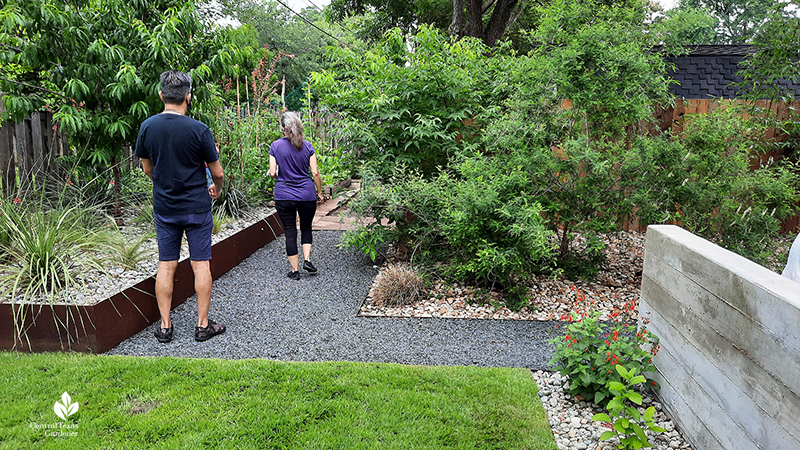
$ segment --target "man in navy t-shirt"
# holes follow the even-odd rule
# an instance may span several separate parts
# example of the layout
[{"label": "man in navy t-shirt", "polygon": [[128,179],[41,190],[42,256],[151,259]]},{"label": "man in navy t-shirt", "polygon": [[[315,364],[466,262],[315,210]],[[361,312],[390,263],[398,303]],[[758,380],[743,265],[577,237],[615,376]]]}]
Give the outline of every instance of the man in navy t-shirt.
[{"label": "man in navy t-shirt", "polygon": [[[210,271],[212,218],[211,199],[218,197],[223,185],[224,176],[212,134],[207,125],[186,116],[191,99],[191,78],[187,74],[177,71],[168,71],[160,74],[161,90],[159,94],[164,104],[164,111],[145,120],[140,127],[135,153],[141,159],[143,170],[153,180],[153,204],[159,253],[159,262],[156,283],[156,295],[162,323],[154,333],[160,343],[172,341],[173,330],[170,318],[174,275],[177,268],[182,238],[185,231],[188,243],[191,263],[194,274],[198,308],[198,324],[195,330],[195,341],[204,341],[225,331],[225,325],[208,319],[212,287],[212,280]],[[206,175],[206,163],[214,182],[208,186]]]}]

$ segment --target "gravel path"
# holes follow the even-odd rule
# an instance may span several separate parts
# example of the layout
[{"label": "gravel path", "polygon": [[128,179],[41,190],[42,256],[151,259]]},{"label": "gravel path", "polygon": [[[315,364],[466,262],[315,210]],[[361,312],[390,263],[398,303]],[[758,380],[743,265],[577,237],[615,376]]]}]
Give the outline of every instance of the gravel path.
[{"label": "gravel path", "polygon": [[172,316],[176,337],[170,344],[159,344],[152,335],[156,323],[112,349],[108,354],[148,356],[213,357],[229,359],[258,358],[303,361],[329,361],[333,360],[431,365],[468,365],[502,367],[524,367],[536,370],[545,370],[553,348],[546,342],[553,325],[546,322],[526,321],[415,318],[356,317],[377,272],[371,262],[358,254],[336,248],[341,232],[329,231],[314,233],[313,261],[321,273],[313,278],[303,273],[300,282],[286,278],[289,266],[285,256],[283,236],[267,245],[214,283],[210,318],[227,324],[227,332],[204,343],[194,342],[193,332],[196,321],[196,300],[192,298],[174,310]]},{"label": "gravel path", "polygon": [[[278,360],[387,362],[420,365],[462,365],[504,367],[523,367],[531,369],[560,450],[611,450],[619,441],[599,442],[599,435],[608,428],[590,420],[595,411],[591,404],[570,398],[563,391],[564,381],[559,374],[545,371],[553,349],[547,342],[554,330],[552,321],[476,319],[467,318],[375,317],[357,316],[379,269],[361,255],[336,248],[341,231],[319,231],[314,233],[313,261],[321,273],[313,278],[303,273],[299,283],[286,277],[289,267],[285,257],[283,236],[264,247],[214,283],[210,318],[228,324],[226,333],[202,343],[194,342],[193,332],[196,321],[196,299],[192,297],[172,312],[175,339],[169,344],[159,344],[152,334],[158,321],[113,349],[108,354],[140,356],[214,357],[228,359],[261,358]],[[656,402],[647,397],[659,410],[657,421],[670,432],[650,437],[656,450],[691,449]]]}]

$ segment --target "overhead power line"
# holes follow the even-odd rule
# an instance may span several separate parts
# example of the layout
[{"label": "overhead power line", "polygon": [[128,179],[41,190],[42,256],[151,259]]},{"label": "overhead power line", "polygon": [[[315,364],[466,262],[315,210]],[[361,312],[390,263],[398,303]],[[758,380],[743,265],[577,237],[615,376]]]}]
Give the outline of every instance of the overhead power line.
[{"label": "overhead power line", "polygon": [[[310,0],[304,0],[305,3],[309,4],[314,7],[319,11],[324,13],[324,10],[318,6],[312,1]],[[340,21],[337,20],[336,23],[343,28],[351,33],[355,34],[355,32]]]},{"label": "overhead power line", "polygon": [[321,12],[325,12],[321,8],[311,1],[309,0],[304,0],[305,3],[315,8]]},{"label": "overhead power line", "polygon": [[281,0],[275,0],[289,10],[292,13],[304,21],[311,26],[315,28],[324,34],[334,39],[344,45],[349,46],[350,45],[342,41],[338,38],[332,35],[326,31],[322,29],[317,26],[312,22],[302,15],[296,12],[285,3]]}]

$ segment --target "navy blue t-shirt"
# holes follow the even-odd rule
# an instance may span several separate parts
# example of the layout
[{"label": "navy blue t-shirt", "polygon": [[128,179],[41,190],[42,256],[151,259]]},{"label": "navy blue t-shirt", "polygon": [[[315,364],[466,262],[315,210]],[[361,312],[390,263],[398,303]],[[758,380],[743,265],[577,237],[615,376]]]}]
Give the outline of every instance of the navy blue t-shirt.
[{"label": "navy blue t-shirt", "polygon": [[211,199],[208,192],[205,164],[214,162],[219,158],[211,131],[205,124],[181,114],[162,113],[150,117],[142,123],[137,140],[135,153],[138,157],[151,160],[153,168],[152,176],[153,186],[153,202],[154,212],[161,215],[196,214],[211,211]]}]

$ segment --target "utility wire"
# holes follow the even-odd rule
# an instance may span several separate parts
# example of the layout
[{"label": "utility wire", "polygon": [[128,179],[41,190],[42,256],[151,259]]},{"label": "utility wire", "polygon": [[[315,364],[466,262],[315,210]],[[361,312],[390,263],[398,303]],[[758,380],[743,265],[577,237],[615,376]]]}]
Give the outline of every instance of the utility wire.
[{"label": "utility wire", "polygon": [[319,11],[321,12],[325,12],[321,8],[311,1],[309,0],[304,0],[305,3],[309,5],[314,7],[315,8]]},{"label": "utility wire", "polygon": [[[304,2],[314,7],[319,11],[324,13],[324,10],[315,4],[313,1],[309,0],[304,0]],[[338,25],[345,29],[351,33],[355,34],[355,32],[340,21],[336,21]]]},{"label": "utility wire", "polygon": [[302,15],[296,12],[292,9],[285,3],[281,0],[275,0],[289,10],[292,13],[304,21],[324,34],[334,39],[344,45],[349,46],[351,45],[342,41],[338,38],[332,35],[326,31],[322,29],[317,26],[312,22]]}]

